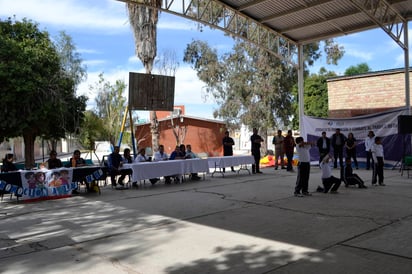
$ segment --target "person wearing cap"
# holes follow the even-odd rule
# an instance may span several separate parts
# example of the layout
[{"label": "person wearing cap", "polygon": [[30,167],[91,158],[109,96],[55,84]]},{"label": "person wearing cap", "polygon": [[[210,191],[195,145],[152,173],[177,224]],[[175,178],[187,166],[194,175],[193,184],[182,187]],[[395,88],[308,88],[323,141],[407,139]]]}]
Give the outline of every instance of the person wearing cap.
[{"label": "person wearing cap", "polygon": [[51,150],[49,155],[49,159],[47,161],[47,168],[50,169],[61,168],[63,166],[61,160],[57,158],[57,152],[55,150]]}]

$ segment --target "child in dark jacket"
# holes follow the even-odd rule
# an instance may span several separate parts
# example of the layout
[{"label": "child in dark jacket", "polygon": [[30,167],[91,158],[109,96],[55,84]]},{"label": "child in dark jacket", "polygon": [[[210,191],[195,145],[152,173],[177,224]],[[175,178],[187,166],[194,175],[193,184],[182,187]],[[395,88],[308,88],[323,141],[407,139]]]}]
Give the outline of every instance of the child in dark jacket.
[{"label": "child in dark jacket", "polygon": [[358,185],[359,188],[367,188],[365,185],[363,180],[355,173],[353,173],[353,170],[351,160],[350,158],[346,158],[344,170],[343,175],[343,180],[345,184],[345,187],[348,187],[350,185]]}]

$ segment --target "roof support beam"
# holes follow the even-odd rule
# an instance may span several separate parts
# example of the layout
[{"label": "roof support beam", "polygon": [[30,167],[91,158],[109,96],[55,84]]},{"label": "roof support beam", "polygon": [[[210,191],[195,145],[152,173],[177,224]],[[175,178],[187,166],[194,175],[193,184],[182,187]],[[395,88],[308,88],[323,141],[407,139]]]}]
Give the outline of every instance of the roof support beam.
[{"label": "roof support beam", "polygon": [[403,27],[407,24],[407,20],[400,15],[397,11],[392,8],[390,4],[388,4],[386,0],[350,0],[350,2],[360,10],[364,12],[367,16],[384,30],[403,50],[407,49],[406,45],[401,41],[401,37],[404,33],[405,28]]},{"label": "roof support beam", "polygon": [[[272,29],[249,17],[243,14],[237,10],[216,0],[161,0],[161,4],[160,11],[169,13],[186,18],[225,32],[234,37],[242,39],[254,44],[259,47],[273,54],[295,66],[296,66],[297,47],[297,43],[293,41]],[[116,1],[135,3],[139,5],[152,7],[148,1],[136,0],[118,0]]]}]

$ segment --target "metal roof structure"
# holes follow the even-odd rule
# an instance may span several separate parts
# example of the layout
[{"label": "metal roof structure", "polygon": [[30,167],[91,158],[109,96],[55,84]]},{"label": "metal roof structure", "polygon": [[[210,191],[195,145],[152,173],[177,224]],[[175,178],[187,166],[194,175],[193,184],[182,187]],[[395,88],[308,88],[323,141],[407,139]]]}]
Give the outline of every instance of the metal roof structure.
[{"label": "metal roof structure", "polygon": [[[159,10],[187,18],[226,32],[233,36],[246,40],[298,66],[298,75],[299,97],[303,96],[303,45],[327,39],[376,28],[380,28],[384,31],[404,50],[405,60],[405,68],[409,68],[408,21],[412,19],[412,0],[117,0],[125,2],[133,2],[140,5],[152,6],[151,2],[156,2],[160,5]],[[409,88],[409,70],[405,69],[406,106],[410,109]],[[300,100],[300,113],[303,113],[303,100]]]},{"label": "metal roof structure", "polygon": [[403,28],[402,24],[412,18],[412,0],[291,0],[220,0],[215,2],[220,2],[249,17],[285,37],[298,44],[305,44],[374,28],[381,28],[395,39],[399,40],[403,32]]},{"label": "metal roof structure", "polygon": [[[223,31],[233,36],[247,40],[268,51],[292,63],[297,63],[297,46],[375,28],[380,28],[388,34],[405,51],[408,47],[403,39],[407,36],[407,22],[412,19],[412,0],[157,0],[160,5],[159,10],[187,18]],[[150,6],[153,0],[117,0],[125,2],[135,2],[136,4]]]}]

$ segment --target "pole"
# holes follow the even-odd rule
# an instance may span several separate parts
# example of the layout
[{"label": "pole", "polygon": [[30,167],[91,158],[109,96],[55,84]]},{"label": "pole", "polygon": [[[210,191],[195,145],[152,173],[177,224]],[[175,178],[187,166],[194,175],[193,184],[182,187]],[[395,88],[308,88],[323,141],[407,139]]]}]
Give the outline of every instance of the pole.
[{"label": "pole", "polygon": [[126,121],[128,112],[128,106],[126,106],[126,107],[123,118],[121,127],[119,139],[118,144],[119,148],[121,145],[122,139]]},{"label": "pole", "polygon": [[135,158],[137,155],[137,151],[134,132],[134,127],[132,115],[131,110],[129,110],[129,115],[131,131],[131,138],[133,149],[133,154]]}]

